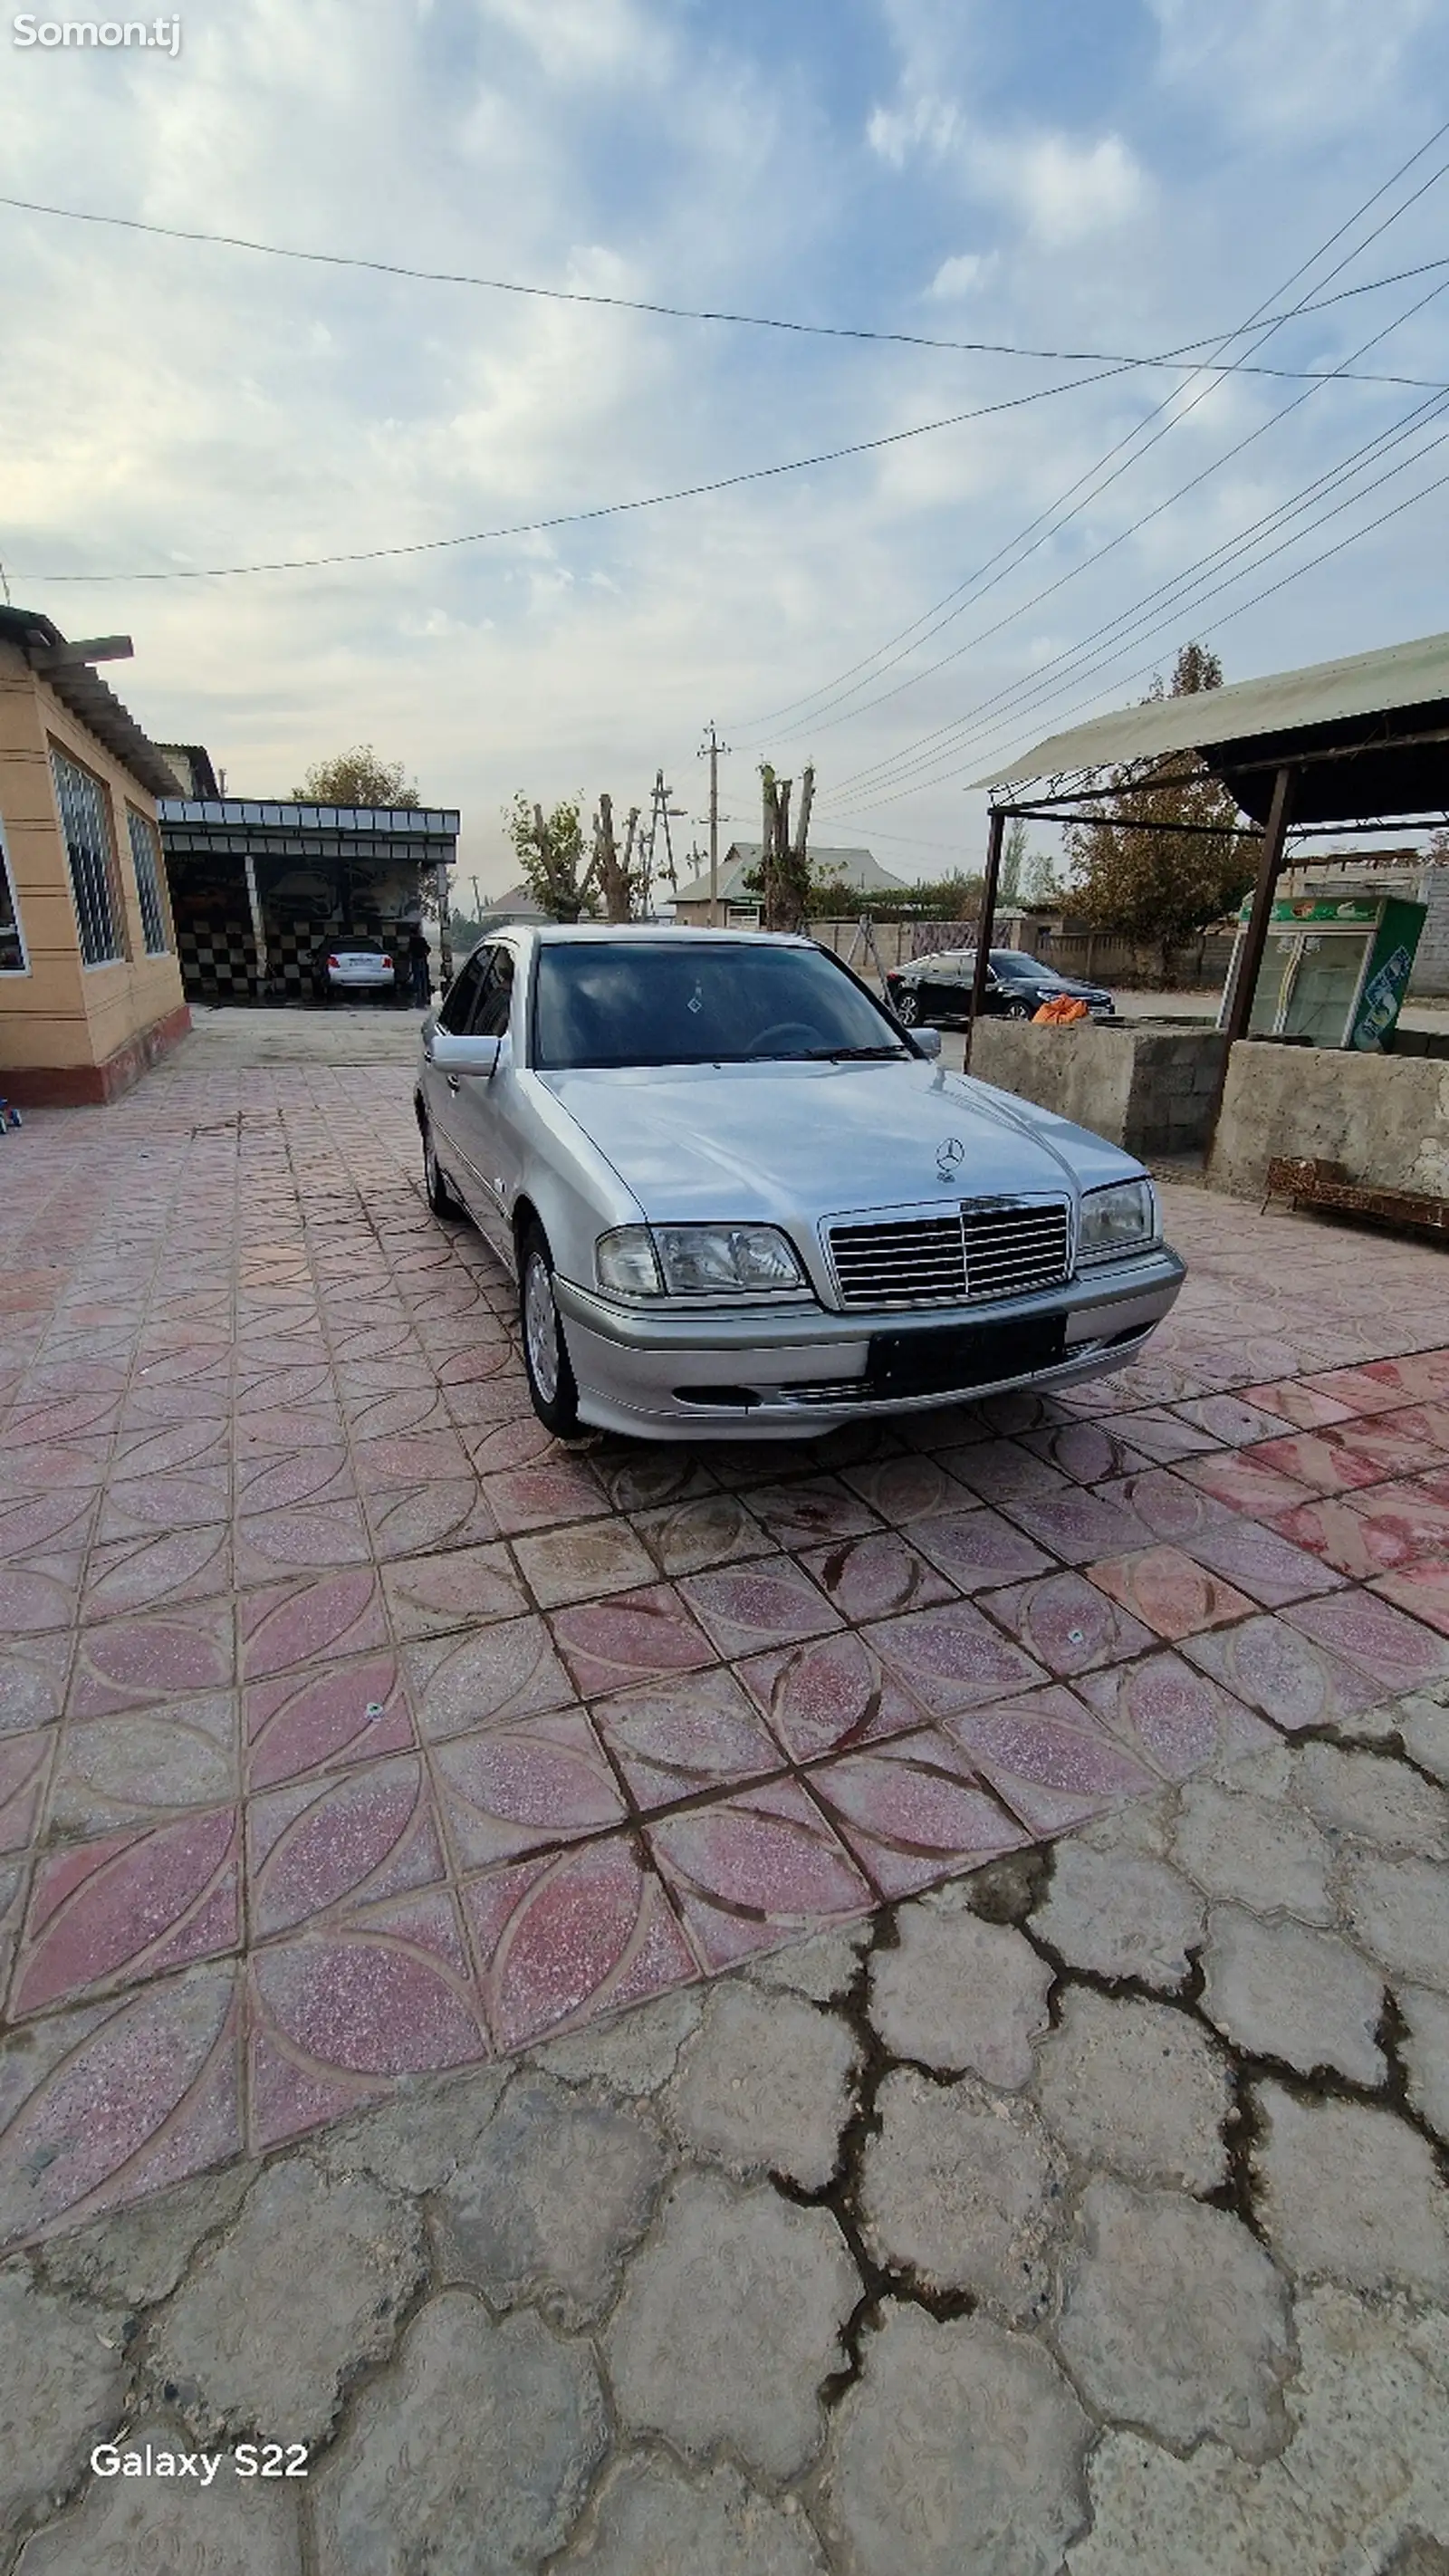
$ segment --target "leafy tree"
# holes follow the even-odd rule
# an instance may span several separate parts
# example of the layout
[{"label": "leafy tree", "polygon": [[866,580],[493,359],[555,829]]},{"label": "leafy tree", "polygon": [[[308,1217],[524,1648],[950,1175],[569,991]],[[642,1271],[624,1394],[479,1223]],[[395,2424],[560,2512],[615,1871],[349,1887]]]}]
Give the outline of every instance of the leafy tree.
[{"label": "leafy tree", "polygon": [[592,864],[585,868],[581,798],[560,800],[546,818],[540,803],[531,803],[519,792],[504,813],[505,830],[514,848],[524,882],[533,898],[553,920],[572,924],[594,912],[591,894]]},{"label": "leafy tree", "polygon": [[[1073,903],[1093,929],[1114,933],[1155,952],[1160,983],[1170,982],[1172,953],[1196,932],[1234,908],[1254,879],[1255,840],[1237,829],[1237,810],[1230,796],[1195,755],[1171,753],[1126,764],[1110,773],[1111,801],[1092,800],[1090,822],[1067,829]],[[1219,657],[1194,642],[1180,650],[1167,693],[1158,678],[1144,703],[1211,690],[1223,685]],[[1162,827],[1188,825],[1215,827],[1208,833]],[[1129,786],[1136,791],[1124,805],[1118,792]],[[1130,822],[1113,819],[1128,811]]]},{"label": "leafy tree", "polygon": [[312,765],[300,786],[293,791],[295,801],[348,808],[417,808],[420,802],[416,786],[408,782],[403,764],[384,761],[368,743]]},{"label": "leafy tree", "polygon": [[1006,906],[1015,906],[1020,896],[1024,869],[1029,859],[1026,824],[1021,817],[1013,817],[1004,836],[998,882],[999,901]]},{"label": "leafy tree", "polygon": [[1048,904],[1054,901],[1060,893],[1054,862],[1050,854],[1044,851],[1035,851],[1028,855],[1022,899],[1031,904]]}]

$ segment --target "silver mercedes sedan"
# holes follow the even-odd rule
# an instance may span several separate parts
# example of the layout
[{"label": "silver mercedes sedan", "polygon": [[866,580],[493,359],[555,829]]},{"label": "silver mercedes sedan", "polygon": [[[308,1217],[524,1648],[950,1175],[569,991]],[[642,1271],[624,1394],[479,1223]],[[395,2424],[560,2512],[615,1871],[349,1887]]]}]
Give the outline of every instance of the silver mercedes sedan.
[{"label": "silver mercedes sedan", "polygon": [[1178,1295],[1184,1264],[1162,1241],[1155,1191],[1141,1164],[1111,1144],[1027,1102],[941,1068],[935,1031],[903,1028],[840,961],[805,938],[626,925],[510,929],[473,950],[423,1034],[416,1098],[430,1204],[440,1217],[470,1216],[519,1280],[523,1350],[534,1406],[544,1424],[565,1437],[584,1424],[656,1439],[809,1436],[867,1415],[900,1414],[1020,1386],[1048,1389],[1131,1361]]}]

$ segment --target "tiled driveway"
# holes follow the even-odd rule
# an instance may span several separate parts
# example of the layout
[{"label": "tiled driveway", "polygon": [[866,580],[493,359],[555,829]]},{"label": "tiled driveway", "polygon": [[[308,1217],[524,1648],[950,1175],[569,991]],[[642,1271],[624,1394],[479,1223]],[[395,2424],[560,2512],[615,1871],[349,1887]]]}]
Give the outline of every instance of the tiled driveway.
[{"label": "tiled driveway", "polygon": [[1067,1828],[1128,1797],[1449,1672],[1449,1276],[1439,1253],[1169,1190],[1169,1231],[1192,1265],[1189,1288],[1144,1365],[1049,1405],[1009,1401],[798,1448],[646,1449],[607,1438],[564,1452],[535,1425],[512,1344],[510,1293],[476,1236],[434,1225],[423,1203],[403,1067],[205,1069],[182,1058],[113,1111],[39,1115],[0,1146],[0,1763],[6,1999],[0,2058],[0,2232],[12,2240],[303,2132],[408,2077],[508,2051]]}]

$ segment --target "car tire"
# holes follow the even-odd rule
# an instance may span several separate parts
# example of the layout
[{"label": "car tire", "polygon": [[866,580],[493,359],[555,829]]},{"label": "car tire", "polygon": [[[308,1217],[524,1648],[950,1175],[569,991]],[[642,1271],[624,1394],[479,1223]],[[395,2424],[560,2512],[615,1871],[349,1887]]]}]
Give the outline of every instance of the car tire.
[{"label": "car tire", "polygon": [[465,1211],[448,1186],[437,1160],[429,1126],[425,1121],[422,1132],[426,1197],[430,1210],[438,1219],[457,1219],[464,1216]]},{"label": "car tire", "polygon": [[894,1004],[895,1015],[902,1026],[913,1027],[920,1023],[920,1002],[918,992],[913,988],[906,987],[901,990]]},{"label": "car tire", "polygon": [[1034,1015],[1033,1005],[1025,1002],[1017,1001],[1007,1004],[1004,1015],[1007,1019],[1018,1021],[1030,1021]]},{"label": "car tire", "polygon": [[537,1223],[528,1226],[520,1245],[519,1290],[521,1336],[525,1369],[532,1403],[538,1418],[554,1436],[568,1439],[579,1431],[578,1392],[553,1291],[553,1266],[546,1238]]}]

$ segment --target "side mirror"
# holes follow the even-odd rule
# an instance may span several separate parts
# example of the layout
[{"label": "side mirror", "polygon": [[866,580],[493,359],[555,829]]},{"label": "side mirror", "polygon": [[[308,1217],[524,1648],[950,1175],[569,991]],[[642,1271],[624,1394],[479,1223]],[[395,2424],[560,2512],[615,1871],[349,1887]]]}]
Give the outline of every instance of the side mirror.
[{"label": "side mirror", "polygon": [[932,1060],[939,1058],[942,1047],[942,1036],[939,1029],[932,1027],[918,1027],[913,1031],[920,1053]]},{"label": "side mirror", "polygon": [[431,1043],[431,1060],[437,1068],[450,1076],[491,1076],[496,1069],[501,1041],[497,1036],[457,1035],[435,1027]]}]

